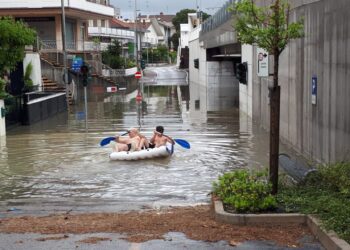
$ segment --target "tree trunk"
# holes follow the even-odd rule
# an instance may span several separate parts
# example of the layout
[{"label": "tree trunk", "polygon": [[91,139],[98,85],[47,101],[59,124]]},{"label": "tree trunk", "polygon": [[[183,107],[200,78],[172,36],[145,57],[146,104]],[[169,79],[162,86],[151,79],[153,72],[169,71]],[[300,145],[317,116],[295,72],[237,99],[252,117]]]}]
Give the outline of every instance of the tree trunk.
[{"label": "tree trunk", "polygon": [[270,150],[269,161],[270,165],[269,172],[269,179],[272,184],[272,194],[277,194],[278,190],[278,166],[279,144],[279,138],[280,116],[280,86],[278,86],[278,78],[279,58],[279,54],[275,52],[274,59],[274,73],[273,86],[270,90]]}]

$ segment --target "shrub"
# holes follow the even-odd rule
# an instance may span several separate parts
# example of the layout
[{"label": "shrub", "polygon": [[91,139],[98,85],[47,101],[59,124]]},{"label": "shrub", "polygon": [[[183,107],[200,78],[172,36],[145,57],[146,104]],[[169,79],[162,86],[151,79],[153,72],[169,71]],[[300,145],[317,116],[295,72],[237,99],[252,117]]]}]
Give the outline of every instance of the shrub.
[{"label": "shrub", "polygon": [[319,168],[320,175],[322,180],[321,181],[331,189],[345,195],[350,196],[350,163],[334,163],[336,164],[332,164],[324,166]]},{"label": "shrub", "polygon": [[286,211],[301,212],[307,214],[314,214],[320,218],[324,227],[328,230],[333,230],[342,238],[348,242],[350,242],[350,201],[349,197],[350,191],[350,163],[337,163],[329,165],[320,166],[317,172],[314,173],[303,185],[293,186],[289,186],[281,185],[280,191],[277,197],[278,203],[284,206]]},{"label": "shrub", "polygon": [[219,177],[217,181],[213,183],[213,193],[219,197],[223,201],[224,205],[232,207],[235,211],[240,213],[251,212],[259,212],[275,210],[277,205],[275,197],[271,195],[271,184],[267,180],[267,172],[250,172],[247,170],[237,170],[226,173]]},{"label": "shrub", "polygon": [[25,71],[24,78],[23,76],[24,83],[23,92],[29,92],[33,90],[33,82],[31,78],[31,75],[33,70],[33,66],[31,62],[27,64]]}]

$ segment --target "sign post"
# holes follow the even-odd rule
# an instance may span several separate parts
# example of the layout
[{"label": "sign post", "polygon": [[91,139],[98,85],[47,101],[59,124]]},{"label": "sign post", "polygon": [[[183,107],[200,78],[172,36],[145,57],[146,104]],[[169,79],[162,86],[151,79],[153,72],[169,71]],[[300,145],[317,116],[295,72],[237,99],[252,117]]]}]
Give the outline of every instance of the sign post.
[{"label": "sign post", "polygon": [[82,80],[84,88],[84,95],[85,113],[85,125],[87,131],[88,129],[88,113],[87,96],[87,87],[88,79],[87,81],[89,70],[89,68],[84,64],[80,67],[80,71],[82,75]]}]

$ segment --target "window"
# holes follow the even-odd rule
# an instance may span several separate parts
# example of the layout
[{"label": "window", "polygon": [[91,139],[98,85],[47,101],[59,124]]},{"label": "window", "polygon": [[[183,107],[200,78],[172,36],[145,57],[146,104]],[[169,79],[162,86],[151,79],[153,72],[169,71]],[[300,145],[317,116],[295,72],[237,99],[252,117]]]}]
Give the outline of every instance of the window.
[{"label": "window", "polygon": [[195,100],[195,110],[199,110],[200,108],[200,100]]},{"label": "window", "polygon": [[199,66],[199,59],[197,58],[198,59],[194,59],[194,68],[197,68],[198,70]]}]

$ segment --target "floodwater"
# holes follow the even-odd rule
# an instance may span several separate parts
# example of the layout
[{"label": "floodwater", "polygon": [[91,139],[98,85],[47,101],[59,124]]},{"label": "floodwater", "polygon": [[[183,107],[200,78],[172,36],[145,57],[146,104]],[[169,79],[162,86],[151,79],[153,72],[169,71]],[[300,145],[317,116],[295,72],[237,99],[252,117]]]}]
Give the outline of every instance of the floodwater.
[{"label": "floodwater", "polygon": [[[88,86],[97,92],[88,97],[88,112],[87,129],[84,117],[84,102],[72,106],[68,112],[30,126],[20,126],[10,130],[5,139],[1,141],[0,172],[0,202],[12,199],[28,200],[32,199],[53,200],[71,200],[78,199],[99,201],[137,202],[169,204],[196,204],[209,202],[208,194],[211,190],[213,181],[222,173],[237,168],[254,168],[266,166],[268,155],[268,137],[265,131],[257,128],[235,109],[207,114],[205,118],[191,115],[186,100],[178,101],[176,86],[149,86],[144,88],[145,95],[141,106],[135,102],[136,93],[126,94],[119,93],[107,95],[97,86]],[[149,138],[156,125],[164,125],[166,134],[175,138],[187,140],[191,145],[191,149],[185,149],[178,145],[172,158],[135,161],[110,161],[108,156],[111,151],[111,146],[100,147],[99,143],[103,138],[124,133],[129,127],[138,127]]]}]

